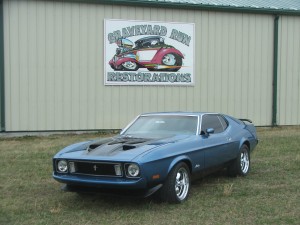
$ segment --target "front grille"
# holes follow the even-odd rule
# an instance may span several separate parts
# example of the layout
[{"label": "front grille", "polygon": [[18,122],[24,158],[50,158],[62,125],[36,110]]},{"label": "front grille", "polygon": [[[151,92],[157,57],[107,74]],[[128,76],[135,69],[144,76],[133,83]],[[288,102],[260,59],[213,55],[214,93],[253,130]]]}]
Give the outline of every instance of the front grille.
[{"label": "front grille", "polygon": [[80,174],[98,176],[115,176],[119,177],[123,175],[122,174],[116,175],[116,167],[122,168],[121,167],[121,165],[117,163],[112,163],[94,162],[74,161],[70,161],[69,164],[70,169],[70,173],[75,174]]}]

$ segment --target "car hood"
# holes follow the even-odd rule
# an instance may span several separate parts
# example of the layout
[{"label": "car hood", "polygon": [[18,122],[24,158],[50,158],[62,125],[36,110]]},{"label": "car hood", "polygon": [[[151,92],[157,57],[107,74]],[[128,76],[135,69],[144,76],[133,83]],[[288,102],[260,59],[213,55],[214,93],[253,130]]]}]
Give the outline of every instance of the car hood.
[{"label": "car hood", "polygon": [[143,138],[125,137],[120,135],[115,137],[97,140],[79,143],[67,147],[58,153],[55,157],[82,160],[88,160],[119,161],[131,161],[140,155],[151,150],[160,146],[169,144],[174,143],[180,141],[189,137],[189,135],[179,135],[171,136],[163,138]]}]

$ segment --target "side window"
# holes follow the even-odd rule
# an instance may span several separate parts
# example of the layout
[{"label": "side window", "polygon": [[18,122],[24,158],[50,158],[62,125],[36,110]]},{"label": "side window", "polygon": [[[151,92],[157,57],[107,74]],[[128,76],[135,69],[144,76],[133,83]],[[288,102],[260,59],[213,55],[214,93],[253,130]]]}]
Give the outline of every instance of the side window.
[{"label": "side window", "polygon": [[228,128],[228,123],[226,119],[222,116],[218,116],[219,119],[222,125],[224,130],[226,130],[227,126]]},{"label": "side window", "polygon": [[[204,115],[202,118],[201,131],[205,131],[204,132],[209,128],[213,128],[214,129],[214,133],[219,133],[224,131],[223,126],[221,123],[221,122],[218,115],[208,114],[209,115]],[[224,122],[227,124],[225,121]]]}]

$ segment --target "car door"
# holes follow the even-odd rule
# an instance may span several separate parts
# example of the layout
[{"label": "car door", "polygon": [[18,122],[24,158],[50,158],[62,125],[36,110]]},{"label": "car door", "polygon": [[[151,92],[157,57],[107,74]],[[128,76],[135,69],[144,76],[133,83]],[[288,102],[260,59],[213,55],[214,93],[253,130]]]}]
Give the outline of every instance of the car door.
[{"label": "car door", "polygon": [[217,114],[207,114],[202,116],[201,129],[201,137],[202,145],[204,149],[205,165],[205,169],[213,168],[222,164],[232,159],[234,153],[234,149],[232,147],[233,143],[229,134],[229,130],[227,121],[221,115]]}]

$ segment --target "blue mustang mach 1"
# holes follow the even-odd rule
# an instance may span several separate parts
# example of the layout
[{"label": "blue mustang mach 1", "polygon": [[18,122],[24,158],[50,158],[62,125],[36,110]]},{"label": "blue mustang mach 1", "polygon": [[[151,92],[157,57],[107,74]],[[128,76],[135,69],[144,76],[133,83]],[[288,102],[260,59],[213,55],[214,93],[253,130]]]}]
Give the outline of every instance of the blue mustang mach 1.
[{"label": "blue mustang mach 1", "polygon": [[189,194],[192,179],[206,174],[218,168],[227,168],[229,175],[234,176],[246,176],[250,168],[250,154],[257,144],[258,140],[255,127],[249,119],[236,119],[230,116],[216,113],[167,112],[163,113],[149,113],[140,115],[118,135],[114,137],[77,143],[63,149],[53,157],[53,175],[54,179],[65,184],[64,189],[77,192],[95,190],[116,190],[120,193],[125,191],[146,196],[156,193],[161,200],[173,203],[179,203],[186,200]]}]

